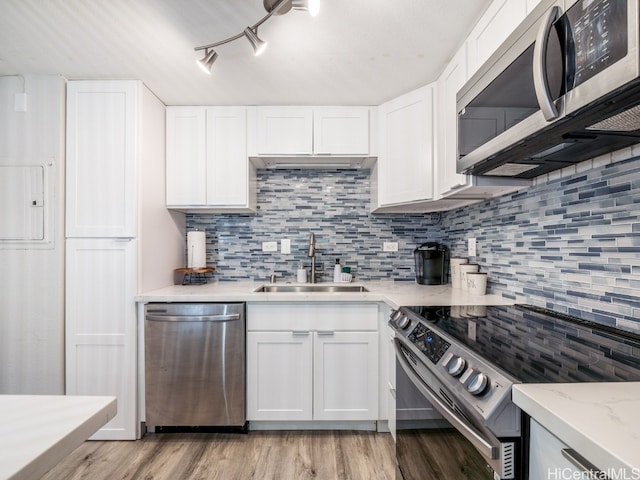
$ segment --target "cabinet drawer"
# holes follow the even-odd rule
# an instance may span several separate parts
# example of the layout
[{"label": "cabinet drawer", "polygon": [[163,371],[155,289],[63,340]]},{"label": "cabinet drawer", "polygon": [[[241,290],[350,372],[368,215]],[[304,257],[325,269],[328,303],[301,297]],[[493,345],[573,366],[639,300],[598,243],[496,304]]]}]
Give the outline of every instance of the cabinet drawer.
[{"label": "cabinet drawer", "polygon": [[338,331],[377,331],[377,325],[378,305],[374,303],[338,303],[312,302],[306,303],[300,302],[298,303],[248,303],[247,308],[247,330],[252,331],[299,331],[308,330],[321,331],[325,330]]}]

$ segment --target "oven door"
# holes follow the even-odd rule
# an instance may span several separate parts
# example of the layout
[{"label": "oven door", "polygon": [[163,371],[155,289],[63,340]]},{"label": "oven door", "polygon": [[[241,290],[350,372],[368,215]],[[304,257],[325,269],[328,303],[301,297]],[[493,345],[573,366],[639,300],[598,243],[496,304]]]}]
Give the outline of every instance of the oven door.
[{"label": "oven door", "polygon": [[[463,418],[446,404],[418,374],[411,364],[420,361],[403,346],[400,340],[395,338],[396,360],[396,458],[403,480],[435,479],[460,480],[481,480],[516,479],[513,456],[516,447],[511,443],[502,443],[487,433],[480,433]],[[503,460],[507,456],[513,459],[506,466]]]}]

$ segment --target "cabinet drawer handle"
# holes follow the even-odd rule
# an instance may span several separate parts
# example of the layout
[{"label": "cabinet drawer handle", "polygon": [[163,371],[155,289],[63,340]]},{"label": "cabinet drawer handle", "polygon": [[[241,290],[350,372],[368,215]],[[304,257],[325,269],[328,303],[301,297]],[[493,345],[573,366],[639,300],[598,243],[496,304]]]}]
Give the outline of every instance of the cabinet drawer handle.
[{"label": "cabinet drawer handle", "polygon": [[603,472],[573,449],[567,448],[561,450],[562,455],[571,463],[583,472],[587,472],[589,474],[589,478],[599,478],[607,479]]},{"label": "cabinet drawer handle", "polygon": [[292,331],[292,335],[295,336],[306,336],[310,334],[310,331]]},{"label": "cabinet drawer handle", "polygon": [[335,332],[333,331],[318,331],[318,336],[331,336],[335,334]]}]

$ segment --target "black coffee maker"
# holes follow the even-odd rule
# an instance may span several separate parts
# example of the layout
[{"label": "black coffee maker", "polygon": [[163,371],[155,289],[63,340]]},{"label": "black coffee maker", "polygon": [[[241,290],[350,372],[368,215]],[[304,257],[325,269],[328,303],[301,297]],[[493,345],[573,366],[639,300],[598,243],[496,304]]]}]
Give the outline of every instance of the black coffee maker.
[{"label": "black coffee maker", "polygon": [[435,242],[428,242],[421,245],[414,250],[414,254],[416,275],[416,280],[417,284],[436,285],[447,284],[448,260],[448,250],[446,246]]}]

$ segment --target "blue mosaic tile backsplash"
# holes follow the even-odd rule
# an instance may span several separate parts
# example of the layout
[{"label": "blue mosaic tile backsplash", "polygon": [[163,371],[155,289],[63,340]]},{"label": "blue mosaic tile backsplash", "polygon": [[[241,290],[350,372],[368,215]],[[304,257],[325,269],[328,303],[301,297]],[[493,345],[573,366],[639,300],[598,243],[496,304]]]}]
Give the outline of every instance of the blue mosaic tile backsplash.
[{"label": "blue mosaic tile backsplash", "polygon": [[[254,215],[187,215],[187,228],[206,230],[208,263],[216,267],[215,277],[221,281],[252,280],[267,281],[272,272],[285,281],[294,281],[298,264],[311,265],[307,256],[309,233],[314,232],[317,242],[317,262],[326,270],[318,281],[331,281],[335,259],[339,257],[343,266],[350,266],[357,280],[393,279],[397,281],[414,281],[413,249],[425,241],[439,241],[450,247],[452,256],[466,256],[467,237],[477,238],[477,257],[470,259],[489,275],[489,292],[515,300],[570,313],[575,309],[593,312],[600,322],[640,331],[640,198],[640,156],[612,163],[610,155],[605,161],[590,161],[538,180],[535,185],[525,190],[442,214],[370,215],[369,171],[363,170],[258,170],[258,213]],[[291,240],[291,254],[261,252],[262,241],[279,241],[286,238]],[[398,241],[398,253],[382,252],[383,241]]]},{"label": "blue mosaic tile backsplash", "polygon": [[[317,277],[317,281],[332,281],[335,259],[339,258],[342,266],[349,266],[356,280],[414,280],[413,251],[416,246],[427,241],[442,241],[441,215],[414,215],[374,216],[370,214],[370,170],[305,170],[301,169],[277,170],[258,170],[258,184],[257,201],[259,209],[257,215],[219,215],[193,214],[187,216],[187,231],[196,228],[207,232],[207,263],[216,267],[215,277],[222,281],[246,280],[267,281],[272,272],[285,281],[295,281],[296,268],[302,263],[310,271],[310,260],[307,256],[310,232],[314,233],[317,247],[316,265],[325,271]],[[278,241],[278,252],[270,253],[261,252],[264,241]],[[381,252],[384,241],[396,241],[399,245],[399,252]],[[291,254],[280,254],[281,239],[291,239]]]}]

